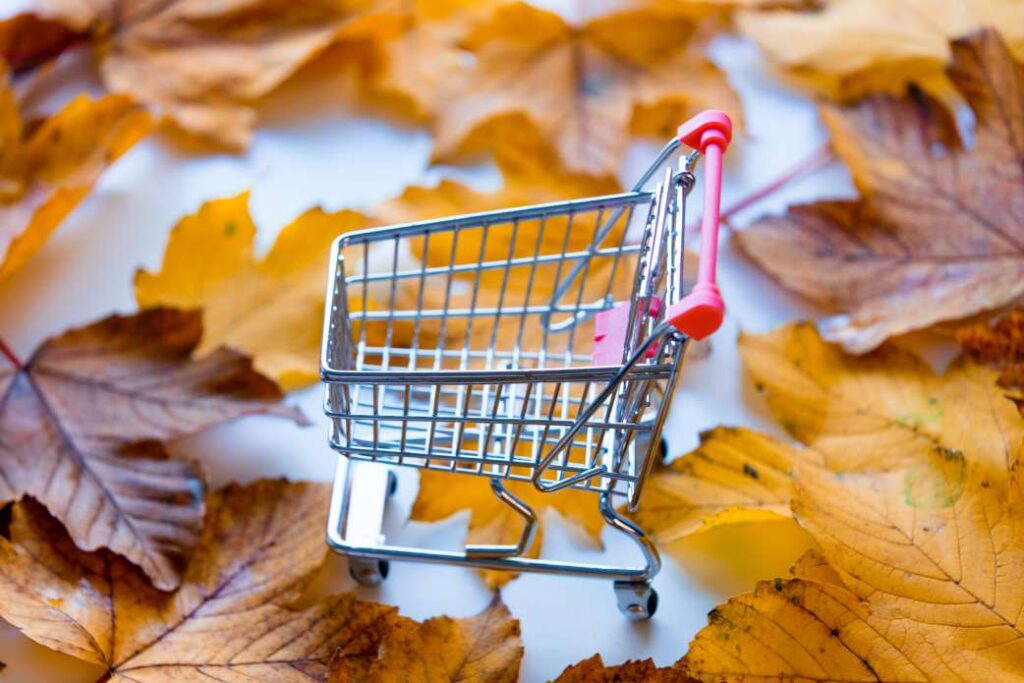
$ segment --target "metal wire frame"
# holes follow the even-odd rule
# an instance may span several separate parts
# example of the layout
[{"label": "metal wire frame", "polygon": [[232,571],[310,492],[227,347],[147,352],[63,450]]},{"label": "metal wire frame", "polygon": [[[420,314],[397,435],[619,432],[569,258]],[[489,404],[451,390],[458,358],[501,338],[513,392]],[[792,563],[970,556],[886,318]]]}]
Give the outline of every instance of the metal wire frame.
[{"label": "metal wire frame", "polygon": [[[509,479],[531,480],[545,490],[571,487],[627,494],[632,504],[638,498],[642,476],[649,468],[652,436],[659,434],[667,407],[651,404],[661,387],[674,388],[686,339],[661,329],[655,354],[618,366],[593,367],[582,322],[624,300],[634,302],[623,360],[645,340],[650,347],[657,322],[649,313],[650,302],[660,294],[671,302],[681,294],[682,219],[685,196],[693,185],[691,155],[677,176],[670,171],[655,193],[641,191],[407,224],[347,234],[334,243],[321,373],[328,386],[324,411],[333,418],[332,447],[352,458]],[[641,241],[634,246],[625,242],[637,206],[647,205]],[[632,280],[632,292],[616,291],[620,279]]]}]

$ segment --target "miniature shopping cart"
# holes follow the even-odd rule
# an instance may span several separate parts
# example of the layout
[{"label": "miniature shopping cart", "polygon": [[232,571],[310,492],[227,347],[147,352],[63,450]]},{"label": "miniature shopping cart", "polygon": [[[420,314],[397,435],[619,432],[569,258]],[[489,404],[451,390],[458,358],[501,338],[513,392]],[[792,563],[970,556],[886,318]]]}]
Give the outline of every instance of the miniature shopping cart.
[{"label": "miniature shopping cart", "polygon": [[[489,569],[605,577],[613,581],[621,610],[632,619],[649,618],[658,604],[650,582],[661,567],[658,553],[645,533],[617,510],[623,502],[635,509],[647,476],[664,450],[661,437],[688,340],[705,338],[719,327],[724,309],[714,281],[723,154],[732,136],[728,116],[711,110],[683,125],[631,192],[398,225],[345,234],[336,240],[332,250],[321,366],[326,389],[325,410],[332,422],[331,445],[340,455],[328,525],[328,544],[350,557],[352,575],[369,586],[385,578],[390,559],[457,564]],[[523,518],[522,532],[514,543],[435,549],[388,544],[380,530],[388,493],[396,485],[395,466],[486,477],[495,496]],[[527,557],[537,519],[532,509],[508,488],[511,480],[552,495],[569,488],[592,492],[607,524],[633,539],[644,561],[639,566],[612,566]],[[702,155],[706,165],[700,260],[695,284],[687,293],[683,276],[685,201],[694,184],[694,167]],[[694,150],[667,167],[655,189],[643,190],[683,145]]]}]

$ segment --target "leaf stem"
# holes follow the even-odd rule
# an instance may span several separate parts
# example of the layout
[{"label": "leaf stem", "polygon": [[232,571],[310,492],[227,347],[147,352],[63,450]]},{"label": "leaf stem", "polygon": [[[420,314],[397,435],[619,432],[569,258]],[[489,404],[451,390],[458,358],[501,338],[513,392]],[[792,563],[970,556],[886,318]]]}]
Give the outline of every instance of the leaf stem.
[{"label": "leaf stem", "polygon": [[[743,197],[722,211],[720,217],[723,223],[728,227],[728,219],[734,215],[778,191],[794,180],[806,174],[819,169],[834,160],[828,143],[824,143],[813,151],[812,153],[768,183]],[[699,230],[700,224],[697,222],[687,227],[687,233],[693,233]]]},{"label": "leaf stem", "polygon": [[0,338],[0,353],[10,361],[14,365],[16,369],[20,369],[24,368],[24,364],[18,356],[10,347],[3,338]]}]

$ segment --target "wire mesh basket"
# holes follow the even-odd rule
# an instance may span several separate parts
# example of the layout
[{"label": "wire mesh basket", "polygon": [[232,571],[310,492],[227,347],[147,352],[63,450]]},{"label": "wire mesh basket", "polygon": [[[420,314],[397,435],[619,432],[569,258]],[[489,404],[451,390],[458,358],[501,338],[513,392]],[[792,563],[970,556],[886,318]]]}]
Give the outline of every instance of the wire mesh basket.
[{"label": "wire mesh basket", "polygon": [[[732,133],[727,116],[709,111],[684,125],[630,192],[365,230],[342,235],[333,246],[320,372],[326,385],[325,411],[332,423],[331,444],[345,459],[487,477],[495,494],[524,517],[524,529],[518,544],[470,547],[456,553],[353,543],[341,533],[351,510],[347,464],[336,489],[329,531],[331,545],[364,561],[399,558],[476,564],[507,569],[595,574],[614,577],[627,595],[625,612],[649,617],[649,583],[658,566],[657,554],[642,532],[615,511],[613,497],[635,506],[660,449],[660,437],[689,339],[709,335],[721,321],[722,305],[713,282],[722,155]],[[504,486],[507,480],[528,481],[545,493],[571,488],[597,492],[605,519],[637,540],[646,558],[645,567],[620,569],[525,558],[536,521],[533,511]],[[684,292],[685,201],[694,184],[694,166],[703,153],[707,163],[701,261],[693,291]],[[684,143],[695,150],[664,170],[654,190],[643,189]]]}]

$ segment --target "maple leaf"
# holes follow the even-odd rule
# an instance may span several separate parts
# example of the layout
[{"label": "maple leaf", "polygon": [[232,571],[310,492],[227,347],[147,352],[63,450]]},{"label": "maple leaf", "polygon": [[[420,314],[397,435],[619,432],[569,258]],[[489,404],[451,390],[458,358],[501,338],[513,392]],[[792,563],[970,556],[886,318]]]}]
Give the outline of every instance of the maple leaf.
[{"label": "maple leaf", "polygon": [[206,0],[132,1],[99,0],[84,3],[77,0],[37,0],[38,12],[45,19],[61,21],[73,32],[87,34],[97,54],[101,79],[110,92],[124,93],[164,114],[180,128],[231,148],[247,146],[256,117],[251,103],[276,88],[311,58],[337,41],[348,21],[369,3],[362,0],[308,0],[296,3],[277,0],[223,0],[212,4]]},{"label": "maple leaf", "polygon": [[283,228],[269,252],[257,262],[252,249],[256,230],[248,209],[248,192],[233,197],[205,202],[196,213],[182,218],[171,232],[160,271],[153,273],[139,270],[135,277],[135,294],[140,307],[167,306],[202,309],[203,337],[195,353],[202,358],[222,346],[237,348],[252,356],[257,370],[273,378],[286,389],[302,386],[318,379],[325,283],[331,243],[341,233],[369,225],[367,217],[352,211],[327,212],[314,207]]},{"label": "maple leaf", "polygon": [[1017,390],[1024,390],[1024,309],[1016,308],[991,325],[978,324],[962,327],[956,331],[956,338],[968,353],[977,360],[987,364],[1000,371],[999,382],[1000,386]]},{"label": "maple leaf", "polygon": [[[434,522],[446,519],[463,510],[470,510],[469,526],[466,542],[470,544],[514,545],[519,541],[523,526],[523,519],[518,513],[496,498],[486,478],[465,476],[454,479],[451,473],[425,470],[420,473],[419,490],[409,518],[415,521]],[[555,511],[564,519],[582,528],[586,538],[594,545],[601,546],[600,535],[604,525],[596,497],[590,492],[571,489],[554,493],[539,492],[530,482],[509,481],[504,484],[510,492],[534,510],[540,519],[547,510]],[[499,588],[518,575],[505,571],[480,570],[490,588]],[[543,535],[543,524],[538,524],[532,544],[524,555],[537,558],[541,550]]]},{"label": "maple leaf", "polygon": [[815,453],[809,450],[803,453],[769,436],[745,429],[720,427],[701,435],[701,443],[697,448],[666,465],[657,467],[648,478],[637,510],[628,515],[661,543],[671,542],[698,531],[705,531],[720,525],[776,520],[790,517],[791,469],[799,460],[816,457]]},{"label": "maple leaf", "polygon": [[324,680],[332,657],[373,658],[382,638],[398,618],[394,607],[359,601],[351,594],[329,596],[301,610],[293,605],[323,563],[327,550],[322,538],[330,490],[327,485],[265,479],[246,486],[232,485],[208,495],[206,525],[179,590],[169,594],[156,590],[132,565],[105,551],[86,553],[76,549],[59,525],[34,501],[27,500],[15,507],[10,541],[0,538],[0,615],[30,638],[50,648],[105,667],[110,681],[184,681],[253,679],[283,681]]},{"label": "maple leaf", "polygon": [[551,683],[691,683],[682,672],[669,668],[658,668],[651,659],[629,661],[619,665],[605,666],[600,655],[595,656],[568,667]]},{"label": "maple leaf", "polygon": [[1024,292],[1024,207],[1018,199],[1024,183],[1024,71],[994,31],[984,31],[954,43],[950,78],[970,104],[976,119],[973,147],[963,147],[954,122],[942,105],[916,91],[903,98],[876,96],[848,109],[828,106],[821,109],[837,155],[848,164],[862,198],[852,201],[828,201],[791,208],[784,216],[764,218],[737,234],[740,247],[759,265],[791,289],[846,314],[825,324],[826,335],[854,353],[870,350],[889,337],[1006,304]]},{"label": "maple leaf", "polygon": [[381,643],[376,658],[367,665],[365,657],[340,656],[333,663],[329,683],[389,683],[393,681],[412,683],[439,683],[443,681],[472,681],[476,683],[514,683],[519,680],[519,669],[523,653],[519,625],[497,595],[483,612],[473,617],[460,619],[442,616],[419,623],[404,619],[389,630]]},{"label": "maple leaf", "polygon": [[6,63],[14,73],[37,66],[58,55],[83,37],[70,30],[60,22],[42,18],[31,12],[16,15],[0,22],[0,59]]},{"label": "maple leaf", "polygon": [[263,413],[305,422],[298,410],[278,404],[282,394],[273,383],[252,370],[250,362],[242,355],[224,349],[196,363],[187,360],[200,335],[199,314],[156,309],[131,316],[112,316],[44,342],[24,366],[14,366],[9,359],[0,362],[0,501],[8,502],[26,494],[34,496],[65,524],[76,544],[85,549],[107,547],[134,562],[163,590],[177,587],[188,554],[195,543],[203,515],[201,477],[195,466],[169,457],[161,442],[183,436],[243,415]]},{"label": "maple leaf", "polygon": [[814,467],[798,469],[794,513],[822,546],[821,560],[798,563],[796,579],[761,583],[754,593],[735,598],[711,613],[709,626],[699,633],[679,666],[698,679],[783,681],[800,680],[923,681],[1018,680],[1024,658],[1024,590],[1024,541],[1021,461],[1013,463],[1010,487],[993,486],[986,469],[968,464],[961,454],[937,449],[904,470],[880,474],[838,474]]},{"label": "maple leaf", "polygon": [[996,372],[965,357],[954,360],[940,376],[914,353],[889,344],[861,357],[847,355],[834,346],[824,342],[811,324],[791,324],[765,335],[742,335],[739,341],[740,354],[775,418],[791,435],[821,455],[826,466],[835,471],[882,471],[898,469],[917,461],[935,449],[963,453],[966,460],[990,471],[994,482],[1004,481],[1009,467],[1021,452],[1024,426],[1014,406],[996,385]]},{"label": "maple leaf", "polygon": [[459,43],[473,21],[488,12],[499,0],[444,0],[378,1],[372,9],[362,16],[346,30],[343,45],[369,45],[370,56],[360,76],[363,95],[405,118],[420,122],[430,121],[444,101],[441,96],[442,85],[456,76],[463,69],[466,56]]},{"label": "maple leaf", "polygon": [[434,160],[451,161],[492,149],[499,158],[540,158],[546,166],[562,164],[569,171],[599,176],[615,176],[632,134],[669,136],[677,125],[695,112],[712,106],[738,114],[740,104],[720,71],[702,53],[703,40],[710,26],[695,20],[685,8],[662,4],[617,12],[572,25],[555,14],[520,2],[500,6],[488,21],[476,27],[464,41],[476,56],[475,66],[443,88],[446,105],[436,115]]},{"label": "maple leaf", "polygon": [[943,70],[952,57],[948,42],[987,26],[998,27],[1018,56],[1024,56],[1024,6],[1014,0],[979,0],[968,2],[951,2],[947,0],[906,0],[899,2],[884,0],[828,0],[818,3],[817,11],[794,12],[778,7],[738,13],[737,24],[742,33],[758,43],[763,51],[797,81],[834,98],[851,99],[875,92],[898,93],[909,82],[922,84],[931,91],[948,91],[949,85]]},{"label": "maple leaf", "polygon": [[126,97],[108,96],[95,100],[83,95],[75,98],[57,113],[29,127],[23,121],[7,76],[7,66],[0,60],[0,281],[8,278],[25,264],[42,246],[69,213],[85,198],[102,172],[121,155],[149,133],[152,123],[148,115]]},{"label": "maple leaf", "polygon": [[[172,231],[159,272],[139,271],[135,277],[135,294],[140,307],[165,306],[203,309],[203,338],[197,350],[199,357],[224,344],[253,356],[256,367],[290,390],[318,379],[325,281],[331,243],[340,233],[377,224],[404,222],[615,191],[613,182],[547,173],[510,173],[505,187],[495,192],[480,192],[448,179],[433,188],[409,186],[401,195],[372,209],[369,216],[351,211],[329,213],[312,208],[283,229],[269,252],[258,262],[252,251],[255,228],[247,207],[248,194],[207,202],[194,214],[184,217]],[[441,234],[431,239],[429,265],[451,259],[451,241]],[[456,259],[479,257],[479,246],[464,238]],[[495,235],[488,244],[505,259],[509,246]],[[578,224],[573,239],[590,241],[592,232]],[[453,324],[448,334],[461,345],[465,338]],[[553,228],[548,231],[548,240],[557,237],[559,250],[564,234]],[[524,229],[516,244],[529,242],[532,256],[534,243]],[[413,258],[423,258],[422,247],[409,246]],[[484,325],[474,327],[476,336],[488,333]],[[392,345],[402,346],[401,335],[391,338]],[[536,296],[546,290],[538,286]]]}]

